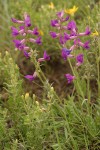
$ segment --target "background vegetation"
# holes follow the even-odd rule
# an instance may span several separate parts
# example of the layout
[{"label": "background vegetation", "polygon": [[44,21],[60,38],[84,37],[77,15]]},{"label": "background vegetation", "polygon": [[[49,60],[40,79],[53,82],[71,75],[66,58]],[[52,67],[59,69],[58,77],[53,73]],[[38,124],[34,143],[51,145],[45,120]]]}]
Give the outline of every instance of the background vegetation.
[{"label": "background vegetation", "polygon": [[[100,150],[100,44],[99,40],[100,26],[99,22],[100,14],[99,8],[100,4],[100,1],[96,0],[72,0],[68,1],[64,0],[61,1],[53,0],[54,5],[54,9],[49,9],[50,0],[27,0],[29,1],[21,0],[1,0],[0,5],[0,75],[0,149],[3,150]],[[72,8],[74,5],[78,7],[78,11],[71,18],[76,20],[79,31],[84,31],[86,26],[89,25],[93,34],[97,30],[98,35],[90,36],[85,38],[89,39],[91,44],[89,51],[84,51],[82,50],[85,56],[85,61],[78,72],[75,70],[78,79],[72,84],[68,85],[64,75],[67,72],[71,72],[69,62],[65,62],[61,59],[58,42],[50,37],[49,32],[53,30],[50,25],[50,20],[55,18],[56,12],[66,9]],[[22,19],[23,13],[27,12],[31,17],[33,27],[38,26],[42,33],[43,45],[35,47],[37,46],[32,45],[32,50],[36,49],[39,56],[43,56],[43,52],[46,48],[52,59],[47,63],[44,63],[40,69],[33,54],[33,61],[31,62],[22,56],[20,52],[15,50],[12,40],[11,31],[12,22],[11,21],[11,17]],[[42,82],[38,79],[32,83],[24,79],[24,75],[32,73],[36,68],[40,73],[40,79],[43,78]]]}]

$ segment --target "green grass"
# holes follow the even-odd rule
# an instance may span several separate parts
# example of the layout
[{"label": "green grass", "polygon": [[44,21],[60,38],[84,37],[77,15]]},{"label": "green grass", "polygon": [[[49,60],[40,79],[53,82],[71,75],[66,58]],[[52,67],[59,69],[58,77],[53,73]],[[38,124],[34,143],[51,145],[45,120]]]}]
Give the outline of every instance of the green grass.
[{"label": "green grass", "polygon": [[[66,66],[69,66],[69,69],[65,68],[64,61],[60,59],[60,55],[58,42],[50,37],[49,32],[53,30],[50,26],[50,20],[55,18],[56,12],[65,8],[70,8],[74,5],[78,6],[79,8],[75,15],[76,16],[71,17],[76,20],[79,31],[82,32],[85,30],[85,26],[89,25],[93,33],[96,29],[99,33],[99,1],[70,0],[70,2],[54,0],[53,1],[56,8],[53,10],[48,9],[48,5],[51,1],[42,0],[33,1],[35,0],[23,1],[18,0],[17,2],[13,1],[2,0],[0,6],[0,17],[1,21],[0,28],[1,35],[0,36],[0,96],[0,149],[9,150],[100,150],[100,49],[99,36],[94,37],[92,36],[83,38],[83,41],[87,39],[91,41],[91,47],[89,51],[84,51],[81,49],[75,53],[83,52],[85,56],[83,64],[78,71],[75,67],[72,66],[73,62],[69,60],[66,62]],[[23,14],[25,11],[29,13],[32,19],[33,27],[37,26],[44,32],[43,39],[43,45],[39,47],[32,46],[33,50],[36,49],[36,51],[32,51],[32,55],[30,60],[25,65],[25,69],[20,67],[23,61],[23,56],[20,55],[19,52],[14,50],[14,46],[12,42],[10,27],[12,24],[9,18],[13,17],[21,19]],[[30,62],[34,62],[32,66],[34,65],[33,70],[35,69],[38,75],[39,81],[38,79],[32,83],[25,80],[23,76],[28,73],[27,71],[30,66]],[[46,49],[52,58],[50,63],[45,64],[40,67],[40,66],[36,59],[36,55],[40,56],[43,55],[43,50]],[[64,72],[68,72],[71,70],[76,75],[76,79],[72,85],[67,85],[66,81],[63,76]],[[58,66],[52,67],[55,61],[59,62],[60,71],[55,68]],[[59,84],[60,93],[57,91]],[[21,74],[22,71],[26,73]],[[53,78],[53,84],[51,79]],[[70,46],[70,43],[67,44]],[[59,78],[61,81],[60,83]]]}]

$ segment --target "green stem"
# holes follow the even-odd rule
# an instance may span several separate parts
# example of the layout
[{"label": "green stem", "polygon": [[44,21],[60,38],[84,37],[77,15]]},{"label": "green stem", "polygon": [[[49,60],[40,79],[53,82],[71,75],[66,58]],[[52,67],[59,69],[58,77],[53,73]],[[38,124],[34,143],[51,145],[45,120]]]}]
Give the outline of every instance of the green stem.
[{"label": "green stem", "polygon": [[88,74],[87,85],[87,93],[88,99],[88,103],[90,106],[90,101],[91,99],[90,96],[91,98],[90,93],[90,78],[89,80],[90,76]]},{"label": "green stem", "polygon": [[[62,150],[60,143],[58,134],[57,129],[55,125],[56,124],[52,125],[54,126],[55,135],[56,135],[57,142],[59,145],[59,150]],[[55,120],[53,111],[52,110],[52,114],[53,124],[54,122],[55,124]]]},{"label": "green stem", "polygon": [[98,95],[100,98],[100,44],[98,39],[98,42],[99,54],[96,58],[98,59],[97,62],[97,66],[98,78],[97,80],[98,84]]},{"label": "green stem", "polygon": [[[77,76],[78,79],[78,74],[76,70],[75,71],[71,63],[70,59],[68,59],[70,66],[74,76]],[[80,89],[81,96],[82,96],[84,100],[85,98],[83,92],[80,85],[78,81],[75,83],[77,83],[78,89]],[[76,86],[76,85],[75,84],[75,86]]]}]

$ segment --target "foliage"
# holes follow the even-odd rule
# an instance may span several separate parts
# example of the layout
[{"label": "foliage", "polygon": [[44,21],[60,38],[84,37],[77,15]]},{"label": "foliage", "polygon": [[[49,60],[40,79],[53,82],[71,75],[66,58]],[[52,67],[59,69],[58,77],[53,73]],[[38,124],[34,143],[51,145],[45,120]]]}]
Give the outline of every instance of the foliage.
[{"label": "foliage", "polygon": [[[58,58],[60,58],[59,52],[59,47],[57,41],[52,40],[48,32],[52,30],[50,26],[50,19],[55,17],[55,13],[60,10],[65,9],[71,8],[75,5],[78,9],[72,17],[76,20],[79,30],[82,31],[84,30],[84,26],[89,25],[94,34],[95,30],[99,33],[99,25],[98,21],[99,11],[99,1],[89,0],[86,1],[82,0],[71,0],[68,4],[65,0],[61,2],[57,0],[53,1],[55,8],[50,10],[49,6],[51,1],[41,0],[33,1],[35,0],[23,1],[13,1],[2,0],[0,7],[2,10],[0,16],[1,21],[0,28],[1,33],[0,62],[0,149],[9,150],[29,150],[67,150],[100,150],[100,49],[99,36],[95,34],[90,35],[92,36],[87,38],[91,43],[91,47],[88,52],[84,51],[80,48],[79,51],[83,52],[85,56],[85,61],[78,71],[72,67],[73,62],[67,62],[77,78],[72,85],[68,85],[62,76],[62,70],[67,70],[63,67],[64,62]],[[40,47],[33,46],[32,48],[37,50],[31,51],[32,57],[29,59],[34,63],[34,67],[38,75],[40,82],[33,82],[34,88],[36,83],[40,87],[41,85],[41,94],[36,96],[35,92],[30,91],[30,87],[31,83],[24,81],[23,75],[21,73],[21,68],[16,64],[22,59],[18,51],[15,51],[13,45],[11,41],[12,39],[10,29],[11,24],[10,19],[11,17],[20,18],[24,12],[28,12],[31,16],[34,27],[37,26],[43,31],[43,36],[42,34],[44,44]],[[59,76],[64,80],[64,91],[62,87],[60,87],[61,96],[57,91],[52,82],[47,79],[52,78],[52,71]],[[53,58],[50,63],[40,66],[37,60],[37,55],[41,56],[45,48]],[[57,60],[61,63],[60,73],[53,70],[51,65]],[[59,82],[55,75],[54,83]],[[25,66],[30,67],[29,64]],[[53,68],[56,69],[57,65]]]}]

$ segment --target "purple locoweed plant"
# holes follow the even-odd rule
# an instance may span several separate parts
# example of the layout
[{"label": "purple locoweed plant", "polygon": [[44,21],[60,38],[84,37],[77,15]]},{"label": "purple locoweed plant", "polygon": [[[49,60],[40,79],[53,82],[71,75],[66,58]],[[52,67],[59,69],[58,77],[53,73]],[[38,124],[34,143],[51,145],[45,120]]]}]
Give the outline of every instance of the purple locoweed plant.
[{"label": "purple locoweed plant", "polygon": [[[87,36],[91,34],[91,32],[88,26],[86,27],[85,32],[79,33],[77,26],[75,21],[73,20],[70,21],[70,20],[69,16],[64,16],[64,11],[63,11],[56,13],[56,19],[52,20],[51,21],[51,26],[55,28],[56,28],[57,32],[53,31],[50,31],[50,35],[53,39],[57,38],[61,47],[61,54],[62,58],[66,61],[69,58],[75,58],[76,60],[76,66],[78,67],[83,64],[84,60],[84,56],[83,54],[79,54],[76,56],[74,52],[74,50],[79,48],[80,47],[81,47],[87,50],[90,48],[90,42],[88,41],[84,42],[86,43],[81,42],[80,38],[83,36]],[[67,79],[69,84],[70,83],[75,79],[75,76],[73,76],[70,74],[66,74],[65,76]],[[73,44],[70,48],[66,47],[66,43],[71,40],[72,42],[73,40]]]},{"label": "purple locoweed plant", "polygon": [[[22,51],[24,55],[26,58],[30,58],[31,56],[31,47],[27,46],[27,45],[29,42],[40,45],[42,44],[42,39],[40,35],[39,31],[37,27],[33,28],[33,30],[30,30],[31,25],[32,26],[31,22],[30,17],[27,13],[24,13],[24,19],[22,20],[18,20],[14,18],[11,18],[12,22],[19,25],[19,28],[18,29],[12,26],[11,28],[12,32],[12,36],[15,38],[13,40],[15,47],[16,48],[21,51]],[[46,51],[44,51],[43,58],[38,58],[37,62],[40,64],[40,63],[44,61],[48,61],[50,60],[50,56],[48,55]],[[27,75],[24,77],[30,81],[33,81],[37,76],[37,72],[36,71],[31,75]],[[30,37],[30,35],[33,36],[35,37]],[[19,37],[20,35],[20,39]]]},{"label": "purple locoweed plant", "polygon": [[[88,26],[86,28],[84,32],[80,33],[79,33],[76,22],[74,20],[70,20],[70,17],[68,16],[64,16],[64,11],[63,11],[56,13],[56,18],[53,20],[51,20],[51,26],[57,30],[57,32],[53,31],[50,31],[50,36],[54,39],[58,39],[61,49],[61,55],[64,60],[65,61],[70,58],[74,58],[76,63],[76,65],[74,66],[78,67],[82,65],[84,61],[84,56],[82,53],[77,55],[75,55],[75,49],[77,49],[80,47],[81,47],[87,50],[90,48],[90,43],[89,41],[83,42],[81,42],[81,37],[90,35],[91,32]],[[22,51],[24,55],[26,58],[30,58],[31,56],[31,51],[30,53],[31,48],[28,45],[29,42],[35,44],[41,45],[42,43],[42,39],[39,32],[38,27],[33,28],[33,30],[30,29],[31,25],[32,26],[31,22],[30,17],[26,12],[24,15],[24,19],[22,20],[18,20],[14,18],[12,18],[12,22],[19,25],[19,28],[11,27],[12,33],[12,37],[13,35],[14,39],[13,41],[15,46],[18,50]],[[44,61],[48,61],[50,60],[50,56],[48,55],[46,51],[44,51],[43,57],[38,59],[37,61],[39,64]],[[75,74],[73,75],[69,74],[65,74],[66,80],[67,78],[68,83],[71,83],[75,78],[76,80]],[[26,75],[25,78],[31,80],[29,81],[33,81],[37,76],[37,73],[36,71],[31,75]],[[70,48],[66,47],[66,43],[69,41],[73,41],[73,44]],[[21,37],[23,38],[19,38],[19,36]]]}]

